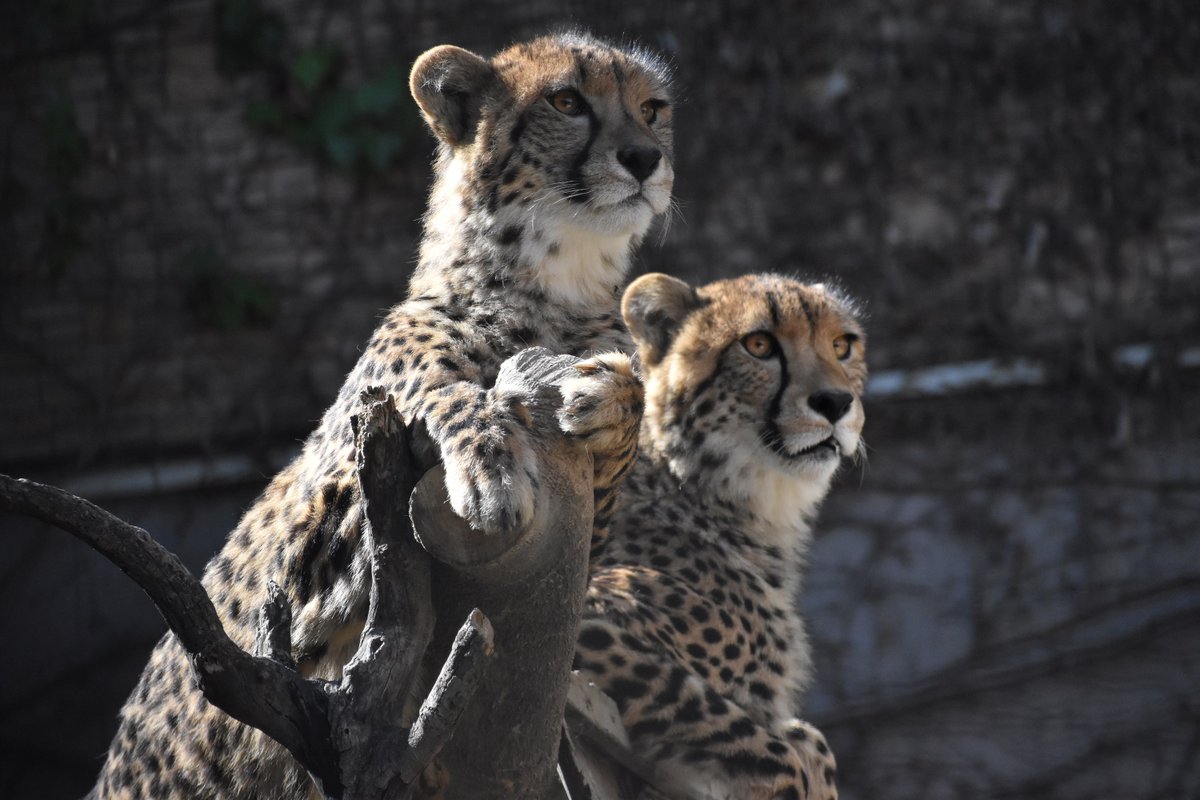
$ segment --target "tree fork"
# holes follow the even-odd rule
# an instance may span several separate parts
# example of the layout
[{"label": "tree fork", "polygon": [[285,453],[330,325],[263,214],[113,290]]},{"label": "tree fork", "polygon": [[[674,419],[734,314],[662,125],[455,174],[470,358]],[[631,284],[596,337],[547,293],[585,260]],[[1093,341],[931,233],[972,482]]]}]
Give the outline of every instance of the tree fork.
[{"label": "tree fork", "polygon": [[357,651],[338,682],[306,679],[297,672],[291,655],[290,608],[283,590],[272,582],[259,616],[254,655],[243,650],[230,639],[201,583],[179,560],[142,529],[125,522],[89,502],[51,486],[0,474],[0,508],[39,519],[69,532],[108,558],[147,592],[186,651],[206,700],[240,721],[262,731],[285,747],[307,770],[329,800],[403,798],[447,740],[479,682],[494,645],[492,625],[480,611],[472,609],[454,641],[442,674],[423,704],[418,722],[410,729],[399,728],[400,707],[417,678],[435,623],[429,592],[429,558],[414,539],[406,503],[420,475],[409,447],[409,433],[390,399],[380,391],[364,392],[363,409],[355,418],[359,476],[369,520],[367,546],[372,548],[370,614]]},{"label": "tree fork", "polygon": [[[575,638],[585,590],[592,519],[592,463],[584,445],[560,433],[555,415],[562,402],[558,387],[580,360],[531,348],[504,362],[494,389],[527,409],[540,459],[535,519],[523,530],[499,537],[473,530],[448,508],[441,467],[425,472],[431,445],[417,430],[406,427],[391,398],[380,388],[363,392],[361,410],[354,418],[358,473],[366,514],[363,543],[371,552],[371,607],[358,649],[338,682],[307,679],[297,673],[291,652],[289,603],[279,586],[269,585],[256,630],[254,653],[246,653],[230,639],[201,583],[175,557],[140,529],[61,489],[0,475],[0,509],[35,517],[72,533],[118,566],[148,593],[187,653],[206,699],[241,722],[261,730],[289,750],[330,800],[390,800],[406,797],[435,757],[450,780],[442,789],[445,800],[560,797],[556,766]],[[441,668],[411,727],[402,727],[402,704],[426,688],[417,682]],[[502,630],[499,644],[494,643],[493,622]]]}]

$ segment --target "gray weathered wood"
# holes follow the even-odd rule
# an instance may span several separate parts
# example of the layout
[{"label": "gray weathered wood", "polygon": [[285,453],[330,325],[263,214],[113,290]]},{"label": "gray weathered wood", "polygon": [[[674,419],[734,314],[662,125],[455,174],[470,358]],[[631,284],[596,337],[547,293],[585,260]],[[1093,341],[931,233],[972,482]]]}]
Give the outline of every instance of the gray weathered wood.
[{"label": "gray weathered wood", "polygon": [[532,348],[507,361],[498,376],[496,392],[522,404],[531,416],[539,462],[539,485],[534,520],[524,529],[498,543],[489,535],[472,529],[448,509],[441,471],[433,469],[418,485],[412,500],[415,535],[437,559],[432,568],[439,622],[432,649],[436,654],[451,632],[440,620],[455,619],[471,606],[485,609],[497,632],[495,659],[439,761],[451,777],[445,796],[450,800],[477,800],[481,798],[548,798],[561,796],[556,765],[572,659],[587,577],[587,557],[592,518],[592,461],[583,445],[559,433],[555,413],[562,401],[556,387],[579,360]]},{"label": "gray weathered wood", "polygon": [[412,537],[406,502],[420,473],[408,448],[408,434],[391,399],[376,392],[364,397],[364,409],[355,421],[359,452],[359,473],[369,520],[366,543],[372,548],[371,611],[357,652],[339,682],[308,680],[295,671],[291,655],[290,613],[285,594],[272,583],[259,620],[253,656],[229,639],[203,586],[176,558],[141,529],[124,522],[92,504],[56,488],[0,475],[0,508],[32,516],[69,531],[106,556],[138,583],[150,596],[186,650],[206,698],[231,716],[268,734],[285,747],[306,768],[326,798],[402,799],[448,738],[485,671],[482,665],[492,651],[493,630],[485,616],[473,609],[450,647],[444,671],[425,701],[418,722],[411,730],[400,728],[402,704],[418,677],[434,623],[429,587],[429,559]]},{"label": "gray weathered wood", "polygon": [[[501,367],[495,394],[524,408],[532,422],[539,463],[537,504],[531,524],[505,537],[475,531],[449,510],[440,467],[420,478],[429,455],[428,443],[405,427],[391,399],[379,389],[363,393],[363,410],[354,418],[360,484],[365,506],[364,546],[371,552],[371,609],[356,653],[337,682],[304,679],[295,669],[290,642],[290,609],[282,589],[269,584],[251,655],[230,640],[202,586],[179,561],[143,531],[62,490],[0,475],[0,508],[33,516],[68,530],[113,561],[147,591],[189,655],[204,694],[215,705],[280,742],[306,767],[325,797],[370,800],[408,797],[431,759],[439,760],[438,774],[449,776],[445,800],[516,797],[549,800],[563,796],[555,774],[574,645],[585,590],[592,519],[592,462],[584,446],[560,433],[555,414],[562,401],[557,388],[579,360],[538,349],[520,353]],[[426,696],[411,727],[404,727],[406,700]]]}]

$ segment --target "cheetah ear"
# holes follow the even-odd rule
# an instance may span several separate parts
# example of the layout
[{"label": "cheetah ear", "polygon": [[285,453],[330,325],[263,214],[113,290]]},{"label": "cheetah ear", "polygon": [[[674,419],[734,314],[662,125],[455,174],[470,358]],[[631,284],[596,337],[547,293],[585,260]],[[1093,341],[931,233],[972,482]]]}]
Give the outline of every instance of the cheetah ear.
[{"label": "cheetah ear", "polygon": [[651,273],[637,279],[627,288],[622,301],[622,312],[625,322],[638,346],[640,357],[647,366],[652,366],[662,360],[687,316],[705,304],[693,287],[681,280],[661,273]]},{"label": "cheetah ear", "polygon": [[441,45],[425,52],[414,64],[410,77],[410,90],[430,127],[440,140],[452,147],[468,144],[473,140],[485,94],[496,80],[496,73],[486,60],[464,49],[449,45]]}]

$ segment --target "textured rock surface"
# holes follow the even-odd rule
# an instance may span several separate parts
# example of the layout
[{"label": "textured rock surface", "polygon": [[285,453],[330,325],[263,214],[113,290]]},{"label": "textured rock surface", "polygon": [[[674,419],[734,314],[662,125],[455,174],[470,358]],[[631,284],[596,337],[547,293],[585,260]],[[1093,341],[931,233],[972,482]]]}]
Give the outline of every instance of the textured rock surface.
[{"label": "textured rock surface", "polygon": [[[870,468],[862,482],[847,480],[825,507],[804,599],[820,678],[807,707],[822,722],[836,750],[848,797],[1000,797],[1051,798],[1186,796],[1200,785],[1196,746],[1200,708],[1193,689],[1200,672],[1200,571],[1196,522],[1200,517],[1200,454],[1194,422],[1179,439],[1153,438],[1122,449],[1099,448],[1054,432],[1054,418],[1014,425],[1003,416],[1024,394],[921,403],[946,412],[937,443],[913,435],[909,410],[894,406],[877,410]],[[980,429],[979,417],[996,421]]]}]

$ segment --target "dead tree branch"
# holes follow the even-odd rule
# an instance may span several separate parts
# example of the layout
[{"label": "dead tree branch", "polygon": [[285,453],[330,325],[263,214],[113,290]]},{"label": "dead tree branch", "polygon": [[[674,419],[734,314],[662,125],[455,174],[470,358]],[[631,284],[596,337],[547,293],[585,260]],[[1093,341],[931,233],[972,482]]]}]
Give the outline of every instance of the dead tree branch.
[{"label": "dead tree branch", "polygon": [[[66,530],[94,548],[125,572],[149,595],[187,652],[202,690],[209,701],[243,723],[262,730],[285,747],[316,776],[323,776],[329,794],[337,796],[342,789],[337,780],[337,759],[328,735],[328,699],[318,685],[303,678],[286,663],[246,653],[228,637],[204,588],[175,555],[153,540],[146,531],[123,521],[87,501],[50,486],[0,475],[0,505],[6,510],[31,516]],[[281,592],[275,591],[267,605],[267,639],[277,646],[280,636],[286,636],[289,613]]]},{"label": "dead tree branch", "polygon": [[[391,398],[379,389],[366,392],[353,423],[358,451],[358,476],[365,506],[364,546],[372,553],[370,611],[358,649],[338,682],[307,680],[296,671],[291,652],[289,603],[283,590],[272,584],[260,613],[252,655],[229,639],[205,590],[183,565],[145,532],[62,490],[0,475],[0,508],[35,517],[73,533],[120,567],[150,595],[188,653],[206,698],[236,719],[261,730],[287,748],[308,771],[326,798],[398,800],[407,797],[433,759],[449,783],[441,788],[445,800],[561,797],[555,773],[575,639],[585,589],[592,518],[592,463],[584,445],[561,434],[555,414],[562,401],[557,387],[579,360],[533,348],[509,359],[500,371],[494,391],[526,409],[538,435],[539,479],[534,520],[523,530],[496,537],[470,528],[448,508],[441,468],[425,471],[415,450],[428,445],[405,426]],[[426,695],[412,727],[403,727],[405,702]],[[500,645],[493,647],[493,623],[504,633]],[[430,688],[427,676],[441,673]]]},{"label": "dead tree branch", "polygon": [[229,639],[203,586],[178,559],[142,530],[75,496],[54,487],[0,475],[0,508],[39,519],[73,533],[118,566],[147,592],[187,652],[206,699],[240,721],[261,730],[286,747],[309,772],[327,798],[402,798],[449,737],[486,670],[481,668],[492,650],[492,627],[480,611],[473,609],[455,639],[442,673],[411,730],[400,728],[401,707],[417,679],[434,626],[428,557],[414,539],[406,504],[420,475],[409,448],[407,432],[391,400],[378,392],[364,397],[364,409],[356,418],[359,474],[369,518],[368,546],[373,547],[371,609],[358,651],[338,683],[305,679],[293,667],[290,637],[290,608],[283,590],[272,584],[261,612],[253,656]]},{"label": "dead tree branch", "polygon": [[472,607],[484,608],[498,631],[495,657],[438,762],[451,778],[443,796],[449,800],[562,797],[557,775],[557,760],[575,641],[586,587],[588,550],[592,523],[592,461],[583,444],[561,435],[555,413],[562,403],[558,385],[573,374],[577,360],[534,347],[504,362],[494,390],[521,403],[530,414],[538,456],[538,483],[534,518],[525,529],[503,538],[473,530],[448,507],[441,468],[430,470],[412,495],[412,517],[417,538],[434,559],[432,573],[438,619],[431,651],[439,653],[454,632],[442,622],[457,619]]}]

